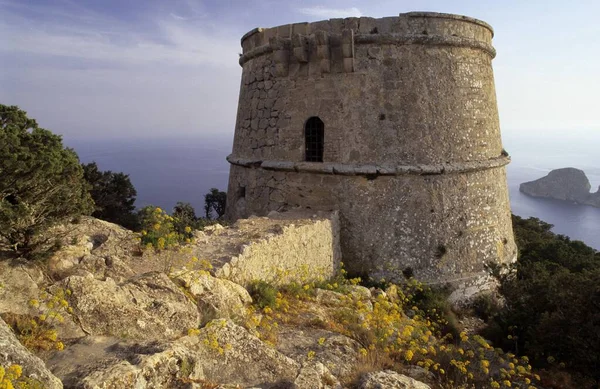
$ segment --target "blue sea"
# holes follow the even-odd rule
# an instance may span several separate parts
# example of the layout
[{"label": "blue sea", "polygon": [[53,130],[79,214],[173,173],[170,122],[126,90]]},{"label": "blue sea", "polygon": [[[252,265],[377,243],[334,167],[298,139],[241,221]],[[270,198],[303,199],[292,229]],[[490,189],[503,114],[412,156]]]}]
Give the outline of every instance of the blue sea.
[{"label": "blue sea", "polygon": [[[225,158],[231,151],[232,136],[206,138],[129,140],[110,141],[65,139],[65,143],[76,150],[82,162],[96,161],[101,170],[111,170],[128,174],[138,193],[136,204],[138,208],[152,204],[169,211],[179,201],[192,203],[198,215],[203,212],[204,196],[212,187],[225,191],[227,187],[229,166]],[[589,133],[570,133],[552,136],[544,133],[524,134],[514,131],[505,131],[503,138],[505,148],[513,158],[507,172],[512,212],[520,216],[539,218],[554,225],[553,231],[584,242],[600,250],[600,208],[570,204],[565,202],[532,198],[519,192],[519,184],[545,176],[553,168],[574,167],[584,170],[590,180],[594,192],[600,184],[600,159],[597,152],[600,136],[590,137]]]},{"label": "blue sea", "polygon": [[537,179],[546,175],[553,169],[568,167],[573,167],[583,170],[589,179],[593,193],[597,190],[600,184],[600,159],[597,148],[600,143],[600,135],[591,135],[590,132],[579,131],[552,136],[544,133],[525,135],[511,132],[503,135],[503,141],[505,148],[511,156],[512,161],[507,168],[507,175],[512,213],[524,217],[536,217],[554,225],[553,231],[577,240],[581,240],[592,247],[600,250],[600,208],[572,204],[557,200],[533,198],[518,191],[520,183]]},{"label": "blue sea", "polygon": [[204,196],[212,187],[226,192],[228,181],[229,165],[225,158],[231,151],[231,139],[180,139],[173,140],[152,139],[146,140],[114,140],[108,141],[64,140],[66,145],[75,149],[82,163],[96,162],[100,170],[109,170],[128,174],[137,192],[136,207],[141,208],[148,205],[156,205],[170,212],[178,201],[187,202],[193,205],[198,216],[202,216],[204,204]]}]

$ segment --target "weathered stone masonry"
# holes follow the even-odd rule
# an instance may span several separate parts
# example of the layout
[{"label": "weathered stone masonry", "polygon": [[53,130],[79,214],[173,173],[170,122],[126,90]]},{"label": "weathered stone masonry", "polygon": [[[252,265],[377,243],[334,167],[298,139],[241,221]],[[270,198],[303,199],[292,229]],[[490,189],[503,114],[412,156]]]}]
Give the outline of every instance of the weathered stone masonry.
[{"label": "weathered stone masonry", "polygon": [[[502,149],[491,61],[496,54],[491,44],[493,30],[485,22],[462,16],[432,13],[406,13],[397,17],[336,19],[252,30],[242,38],[243,53],[239,60],[243,70],[233,150],[228,159],[231,164],[227,216],[235,219],[298,207],[325,211],[340,210],[342,256],[350,271],[364,272],[376,277],[399,278],[402,270],[411,268],[417,278],[429,282],[462,281],[469,283],[481,281],[485,262],[510,262],[516,257],[504,166],[510,161]],[[310,117],[318,117],[324,124],[323,162],[305,162],[305,124]]]}]

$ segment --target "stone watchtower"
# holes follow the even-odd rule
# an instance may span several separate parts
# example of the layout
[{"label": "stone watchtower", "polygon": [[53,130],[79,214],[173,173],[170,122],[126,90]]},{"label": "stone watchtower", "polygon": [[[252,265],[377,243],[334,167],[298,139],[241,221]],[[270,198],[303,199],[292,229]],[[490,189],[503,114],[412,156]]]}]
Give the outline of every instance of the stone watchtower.
[{"label": "stone watchtower", "polygon": [[239,61],[243,69],[233,150],[228,159],[231,165],[227,202],[229,219],[234,219],[297,207],[319,210],[340,210],[342,257],[350,271],[388,279],[401,277],[402,271],[410,269],[418,279],[432,283],[449,281],[468,286],[483,280],[485,262],[510,262],[516,257],[505,172],[509,159],[502,147],[491,62],[496,53],[491,43],[493,29],[484,22],[464,16],[434,13],[410,12],[395,17],[335,19],[252,30],[242,37],[243,52]]}]

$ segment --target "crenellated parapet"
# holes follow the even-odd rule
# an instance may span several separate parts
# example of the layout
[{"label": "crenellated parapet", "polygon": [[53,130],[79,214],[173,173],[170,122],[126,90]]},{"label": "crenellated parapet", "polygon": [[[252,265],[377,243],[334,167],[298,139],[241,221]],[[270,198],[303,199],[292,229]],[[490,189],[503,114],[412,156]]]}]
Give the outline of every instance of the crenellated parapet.
[{"label": "crenellated parapet", "polygon": [[365,17],[357,18],[335,19],[311,23],[288,24],[266,29],[258,28],[252,30],[243,36],[242,41],[243,52],[240,58],[240,65],[258,57],[271,55],[276,67],[275,75],[279,77],[316,76],[329,73],[350,73],[355,71],[356,45],[380,44],[409,45],[413,44],[439,46],[471,47],[482,50],[493,58],[496,50],[491,45],[493,30],[487,23],[468,17],[438,13],[411,12],[392,17],[378,19]]}]

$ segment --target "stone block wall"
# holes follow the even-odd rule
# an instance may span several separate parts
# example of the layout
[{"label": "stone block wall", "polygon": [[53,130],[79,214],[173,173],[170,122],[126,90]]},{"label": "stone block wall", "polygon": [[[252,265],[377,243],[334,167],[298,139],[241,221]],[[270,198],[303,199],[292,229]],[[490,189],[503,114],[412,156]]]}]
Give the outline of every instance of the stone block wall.
[{"label": "stone block wall", "polygon": [[195,257],[209,259],[213,266],[215,275],[232,281],[244,286],[255,280],[261,280],[276,284],[284,284],[292,282],[305,282],[328,279],[335,275],[339,268],[341,257],[339,238],[339,222],[338,213],[293,211],[284,213],[271,212],[268,217],[254,217],[238,220],[233,226],[220,229],[208,229],[207,233],[199,234],[194,250]]}]

